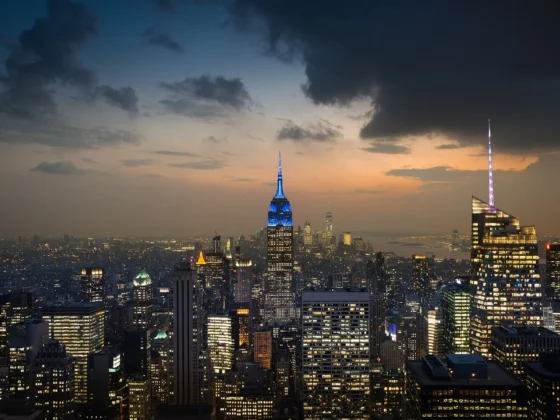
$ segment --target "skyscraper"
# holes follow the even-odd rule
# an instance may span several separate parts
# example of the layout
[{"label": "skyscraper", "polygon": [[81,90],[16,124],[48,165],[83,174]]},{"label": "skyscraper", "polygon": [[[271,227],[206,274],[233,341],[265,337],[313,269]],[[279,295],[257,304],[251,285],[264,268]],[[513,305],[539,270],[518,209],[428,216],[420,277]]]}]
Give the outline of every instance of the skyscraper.
[{"label": "skyscraper", "polygon": [[153,325],[152,323],[153,309],[153,291],[151,278],[146,271],[142,271],[133,279],[133,327],[136,328],[151,329]]},{"label": "skyscraper", "polygon": [[76,403],[87,403],[88,389],[88,355],[102,351],[104,343],[104,302],[83,302],[81,303],[57,304],[43,308],[43,317],[49,324],[50,337],[64,344],[68,353],[74,360],[74,378]]},{"label": "skyscraper", "polygon": [[201,399],[200,380],[200,372],[198,359],[200,347],[202,322],[201,314],[202,304],[202,291],[198,282],[196,273],[188,263],[181,263],[175,268],[173,276],[173,385],[173,396],[175,405],[194,405],[199,404]]},{"label": "skyscraper", "polygon": [[560,300],[560,243],[548,243],[546,246],[546,272],[548,285],[553,288],[555,300]]},{"label": "skyscraper", "polygon": [[23,292],[15,292],[6,294],[0,296],[0,367],[4,367],[8,365],[8,331],[10,327],[19,323],[25,319],[31,317],[32,313],[32,297],[31,293]]},{"label": "skyscraper", "polygon": [[542,314],[540,310],[540,303],[542,295],[539,271],[539,260],[536,230],[534,226],[521,227],[518,219],[473,196],[472,203],[471,293],[472,299],[471,334],[471,346],[474,352],[486,357],[490,356],[491,327],[498,326],[503,320],[511,321],[515,325],[542,325]]},{"label": "skyscraper", "polygon": [[303,360],[302,359],[303,376],[304,419],[318,419],[328,418],[369,419],[370,393],[369,367],[370,361],[369,332],[369,293],[365,291],[350,291],[335,289],[331,291],[304,291],[302,301]]},{"label": "skyscraper", "polygon": [[254,334],[253,344],[254,350],[254,361],[258,364],[260,368],[271,369],[272,349],[272,332],[269,330],[262,330],[260,331],[255,331]]},{"label": "skyscraper", "polygon": [[431,306],[426,309],[424,315],[424,349],[426,354],[441,356],[445,355],[445,342],[444,344],[445,336],[443,317],[443,313],[441,307],[435,306]]},{"label": "skyscraper", "polygon": [[233,319],[227,315],[209,315],[207,319],[208,337],[208,348],[210,355],[210,360],[214,373],[224,373],[233,368],[236,343],[233,336]]},{"label": "skyscraper", "polygon": [[420,298],[420,304],[423,305],[427,303],[430,294],[429,287],[429,266],[427,258],[424,255],[414,254],[412,256],[412,289]]},{"label": "skyscraper", "polygon": [[73,359],[67,353],[64,345],[60,344],[55,339],[42,346],[34,360],[33,369],[33,384],[35,392],[34,401],[35,408],[42,410],[45,419],[66,420],[71,420],[75,418],[74,381]]},{"label": "skyscraper", "polygon": [[271,202],[268,214],[267,239],[267,263],[268,281],[266,285],[264,312],[264,321],[272,323],[283,323],[288,322],[295,318],[295,311],[294,290],[292,282],[293,268],[293,234],[292,213],[289,201],[284,194],[281,158],[279,158],[277,185],[276,193]]},{"label": "skyscraper", "polygon": [[305,246],[310,246],[312,245],[313,237],[311,225],[308,221],[305,221],[303,232],[303,242]]},{"label": "skyscraper", "polygon": [[470,353],[470,301],[469,284],[468,281],[460,284],[458,283],[443,286],[441,290],[441,297],[443,313],[443,320],[445,339],[445,353],[451,353],[455,354]]},{"label": "skyscraper", "polygon": [[252,297],[252,293],[253,279],[252,275],[253,265],[251,260],[238,258],[235,262],[236,279],[235,296],[235,303],[251,303]]},{"label": "skyscraper", "polygon": [[103,268],[83,268],[81,274],[82,298],[83,302],[105,302],[105,277]]}]

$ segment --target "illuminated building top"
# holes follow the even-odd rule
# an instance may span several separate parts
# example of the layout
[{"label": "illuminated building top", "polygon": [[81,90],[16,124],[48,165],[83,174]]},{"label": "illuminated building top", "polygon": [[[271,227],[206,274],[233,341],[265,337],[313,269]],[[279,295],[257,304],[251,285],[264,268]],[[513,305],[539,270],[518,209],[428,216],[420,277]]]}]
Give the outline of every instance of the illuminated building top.
[{"label": "illuminated building top", "polygon": [[134,278],[133,283],[134,286],[146,286],[151,284],[151,279],[149,275],[146,271],[142,271]]},{"label": "illuminated building top", "polygon": [[278,169],[277,186],[276,193],[271,202],[268,214],[268,227],[277,226],[292,226],[292,213],[289,201],[284,194],[283,187],[283,181],[282,168],[281,155],[279,155]]}]

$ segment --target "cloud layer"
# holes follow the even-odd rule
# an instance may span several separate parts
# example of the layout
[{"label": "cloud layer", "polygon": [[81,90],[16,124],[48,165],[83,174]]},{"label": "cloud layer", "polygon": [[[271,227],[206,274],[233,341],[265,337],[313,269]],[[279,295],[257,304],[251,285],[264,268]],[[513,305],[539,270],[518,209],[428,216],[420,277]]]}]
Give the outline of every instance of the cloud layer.
[{"label": "cloud layer", "polygon": [[76,167],[74,163],[67,161],[49,162],[43,161],[35,167],[31,169],[32,171],[41,172],[48,174],[55,175],[82,175],[88,172],[87,171]]},{"label": "cloud layer", "polygon": [[277,140],[292,140],[298,142],[308,141],[325,142],[334,142],[338,138],[342,136],[341,132],[333,125],[327,121],[323,120],[316,124],[305,127],[297,125],[292,120],[283,120],[284,124],[278,132],[277,135]]}]

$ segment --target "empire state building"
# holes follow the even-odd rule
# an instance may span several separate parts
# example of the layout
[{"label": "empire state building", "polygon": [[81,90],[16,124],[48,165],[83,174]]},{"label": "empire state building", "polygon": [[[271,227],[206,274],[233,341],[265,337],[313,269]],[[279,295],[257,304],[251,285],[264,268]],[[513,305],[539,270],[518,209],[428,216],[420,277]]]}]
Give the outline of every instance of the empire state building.
[{"label": "empire state building", "polygon": [[276,193],[271,202],[268,214],[267,237],[267,264],[268,280],[266,285],[265,294],[264,321],[271,323],[283,323],[291,321],[295,318],[295,306],[294,291],[292,279],[293,271],[293,234],[292,213],[289,201],[284,194],[281,159],[279,155],[277,186]]}]

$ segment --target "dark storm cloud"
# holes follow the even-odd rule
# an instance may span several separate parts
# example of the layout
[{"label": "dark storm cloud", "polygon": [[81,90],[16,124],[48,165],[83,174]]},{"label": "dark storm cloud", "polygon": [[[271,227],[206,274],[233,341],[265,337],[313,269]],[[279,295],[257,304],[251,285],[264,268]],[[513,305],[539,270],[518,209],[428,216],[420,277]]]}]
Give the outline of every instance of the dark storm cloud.
[{"label": "dark storm cloud", "polygon": [[42,172],[47,174],[64,175],[82,175],[88,172],[75,166],[75,164],[69,161],[49,162],[43,161],[35,167],[31,169],[31,171]]},{"label": "dark storm cloud", "polygon": [[131,115],[135,115],[139,113],[138,104],[138,98],[134,89],[130,87],[124,87],[119,89],[115,89],[109,86],[103,85],[105,86],[100,86],[95,89],[95,93],[102,98],[108,103],[130,113]]},{"label": "dark storm cloud", "polygon": [[380,142],[376,143],[372,143],[367,147],[361,149],[371,153],[388,154],[410,154],[411,150],[409,146],[404,146],[388,142]]},{"label": "dark storm cloud", "polygon": [[180,44],[176,41],[168,34],[160,31],[156,27],[151,27],[146,30],[142,35],[148,45],[157,46],[161,47],[170,51],[177,53],[182,53],[183,49]]},{"label": "dark storm cloud", "polygon": [[130,167],[134,167],[145,166],[153,164],[154,161],[151,159],[124,159],[119,161],[125,166]]},{"label": "dark storm cloud", "polygon": [[317,124],[304,127],[297,125],[292,120],[283,120],[284,124],[278,132],[277,135],[277,140],[292,140],[298,142],[308,141],[325,142],[333,142],[342,135],[334,125],[326,121],[321,121]]},{"label": "dark storm cloud", "polygon": [[[97,19],[83,4],[67,0],[47,0],[47,17],[36,19],[31,29],[25,30],[19,36],[17,45],[13,46],[5,62],[6,73],[0,76],[0,112],[13,116],[25,118],[43,117],[56,114],[56,104],[54,98],[54,85],[58,84],[72,87],[80,91],[85,101],[96,97],[97,76],[94,71],[86,68],[81,64],[77,56],[79,51],[97,32]],[[130,111],[131,107],[131,100],[135,95],[131,88],[109,91],[107,86],[101,86],[100,95],[111,104]]]},{"label": "dark storm cloud", "polygon": [[362,138],[398,137],[431,133],[443,133],[463,143],[484,143],[487,118],[492,116],[497,147],[514,152],[559,147],[560,120],[557,116],[557,99],[560,95],[560,26],[557,21],[560,11],[560,2],[540,0],[520,3],[474,1],[470,2],[439,0],[424,2],[409,0],[395,1],[357,0],[347,4],[339,0],[311,1],[280,1],[234,0],[231,9],[234,25],[243,30],[265,28],[266,51],[283,55],[292,51],[302,59],[306,68],[307,83],[303,86],[305,94],[317,104],[334,104],[345,105],[358,98],[370,98],[375,114],[361,130]]},{"label": "dark storm cloud", "polygon": [[217,170],[222,168],[226,166],[226,162],[217,160],[206,160],[204,161],[195,162],[177,163],[170,163],[168,166],[179,168],[191,169],[204,170]]},{"label": "dark storm cloud", "polygon": [[32,120],[6,119],[0,125],[0,143],[28,143],[63,148],[93,149],[108,146],[114,146],[123,144],[138,145],[141,141],[141,136],[133,132],[126,130],[114,130],[104,127],[97,127],[89,129],[85,129],[67,125],[57,122],[45,122]]},{"label": "dark storm cloud", "polygon": [[159,150],[157,151],[153,151],[152,153],[154,154],[172,156],[197,157],[201,157],[201,155],[189,152],[184,152],[168,150]]},{"label": "dark storm cloud", "polygon": [[253,102],[250,95],[242,81],[238,78],[228,79],[222,76],[212,77],[206,75],[196,78],[187,78],[183,81],[171,83],[161,83],[161,87],[172,95],[169,97],[159,102],[167,112],[194,117],[205,117],[224,116],[230,111],[240,111],[249,108]]},{"label": "dark storm cloud", "polygon": [[447,144],[444,144],[436,146],[436,149],[443,150],[447,150],[458,149],[464,147],[460,144],[456,143],[451,143]]}]

